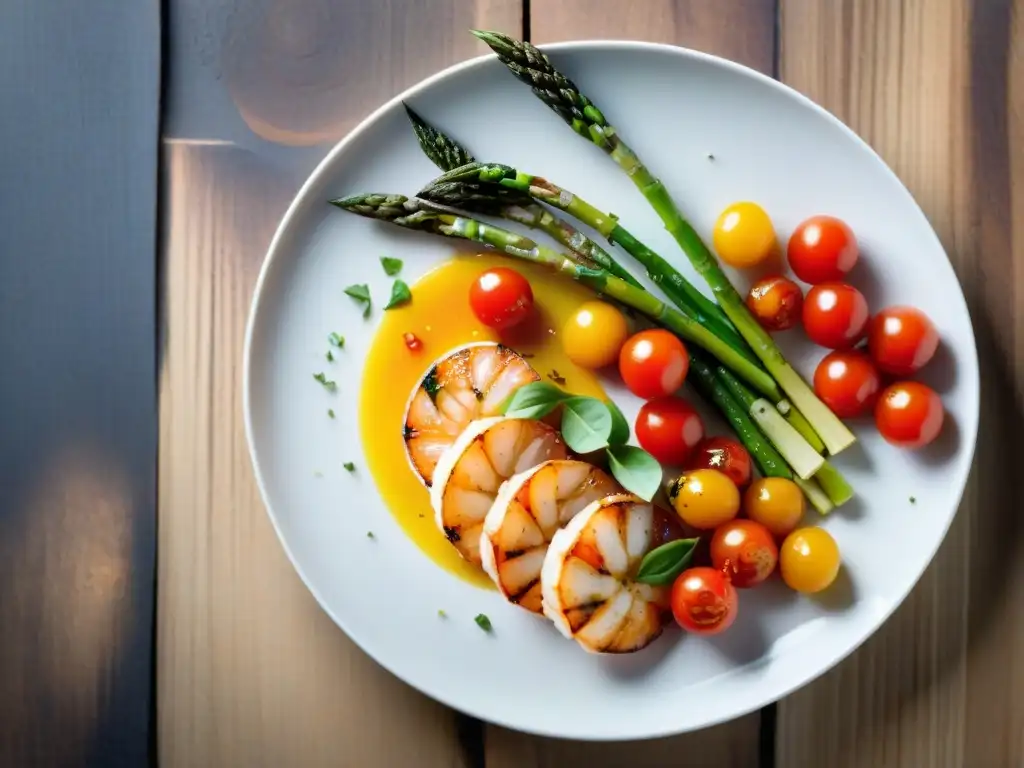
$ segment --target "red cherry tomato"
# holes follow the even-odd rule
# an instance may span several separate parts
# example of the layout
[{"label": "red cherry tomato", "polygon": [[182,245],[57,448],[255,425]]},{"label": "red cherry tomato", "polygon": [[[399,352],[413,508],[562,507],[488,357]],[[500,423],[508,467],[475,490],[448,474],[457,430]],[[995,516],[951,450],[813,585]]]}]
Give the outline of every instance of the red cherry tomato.
[{"label": "red cherry tomato", "polygon": [[876,426],[883,437],[891,444],[906,448],[920,448],[935,439],[941,430],[944,419],[944,409],[938,394],[929,387],[918,382],[908,381],[895,383],[883,390],[875,408]]},{"label": "red cherry tomato", "polygon": [[729,628],[735,620],[737,609],[737,592],[722,571],[707,567],[695,567],[685,571],[678,576],[671,589],[671,608],[676,621],[682,628],[696,634],[705,635],[715,635]]},{"label": "red cherry tomato", "polygon": [[896,376],[910,376],[924,366],[932,357],[937,349],[939,338],[933,323],[925,314],[916,308],[899,306],[883,309],[870,322],[868,334],[868,345],[871,356],[880,370]]},{"label": "red cherry tomato", "polygon": [[470,287],[469,301],[472,310],[481,323],[499,330],[511,328],[525,320],[531,313],[534,301],[532,289],[527,279],[515,270],[505,267],[496,267],[484,271]]},{"label": "red cherry tomato", "polygon": [[815,371],[813,381],[815,393],[839,418],[852,418],[860,416],[868,412],[874,407],[881,385],[880,377],[870,357],[865,353],[854,350],[841,350],[830,352],[820,361]]},{"label": "red cherry tomato", "polygon": [[756,586],[766,580],[773,572],[778,562],[778,549],[772,535],[764,525],[751,520],[739,519],[728,522],[716,529],[711,541],[710,552],[713,567],[725,573],[736,588],[744,588]]},{"label": "red cherry tomato", "polygon": [[724,437],[710,437],[701,441],[695,448],[686,469],[715,469],[724,473],[741,489],[750,483],[752,472],[751,457],[742,444],[732,438]]},{"label": "red cherry tomato", "polygon": [[807,294],[803,308],[803,324],[808,337],[817,344],[832,349],[850,348],[861,338],[868,319],[868,307],[865,297],[855,288],[845,283],[827,283],[812,287]]},{"label": "red cherry tomato", "polygon": [[785,277],[776,275],[763,278],[755,283],[751,288],[746,299],[746,305],[762,327],[771,332],[787,330],[796,325],[800,318],[804,299],[802,291],[796,283]]},{"label": "red cherry tomato", "polygon": [[694,448],[704,438],[704,426],[700,415],[686,400],[675,396],[664,396],[647,401],[640,409],[635,426],[635,432],[638,441],[643,448],[662,464],[681,467],[691,454]]},{"label": "red cherry tomato", "polygon": [[619,358],[619,372],[626,386],[638,397],[648,399],[672,394],[682,386],[689,369],[689,357],[685,345],[674,335],[664,329],[653,329],[639,332],[628,339],[621,350]]},{"label": "red cherry tomato", "polygon": [[843,222],[835,217],[821,215],[809,218],[798,226],[790,238],[787,250],[788,261],[795,274],[803,281],[813,285],[833,281],[841,281],[857,262],[859,251],[853,231]]}]

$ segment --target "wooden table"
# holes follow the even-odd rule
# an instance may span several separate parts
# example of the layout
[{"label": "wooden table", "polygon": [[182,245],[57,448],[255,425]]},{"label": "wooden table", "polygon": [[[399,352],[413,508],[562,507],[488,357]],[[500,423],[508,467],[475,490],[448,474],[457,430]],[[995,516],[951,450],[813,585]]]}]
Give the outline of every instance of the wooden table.
[{"label": "wooden table", "polygon": [[[160,238],[158,548],[155,686],[155,755],[163,766],[488,766],[815,766],[998,767],[1024,765],[1024,504],[1017,488],[1024,444],[1024,0],[467,0],[167,0]],[[525,736],[462,717],[410,689],[370,661],[321,611],[289,565],[261,506],[251,473],[241,422],[240,351],[253,282],[279,218],[307,173],[332,145],[386,98],[451,63],[485,52],[466,28],[494,28],[541,43],[582,38],[632,38],[678,44],[728,57],[778,77],[831,110],[874,146],[907,184],[939,233],[959,275],[972,312],[982,365],[982,415],[976,465],[959,514],[936,560],[903,606],[872,639],[829,674],[770,708],[703,732],[645,743],[594,745]],[[138,664],[116,629],[129,613],[136,629],[149,614],[130,600],[108,602],[63,631],[61,603],[33,604],[34,594],[60,590],[61,568],[38,555],[74,540],[58,523],[37,541],[0,539],[7,562],[23,580],[0,585],[3,656],[25,667],[17,678],[0,674],[0,764],[70,764],[89,752],[97,728],[136,727],[148,685],[135,690],[137,710],[114,707],[102,676],[84,674],[98,664]],[[132,561],[118,520],[142,537],[153,537],[143,510],[124,507],[125,494],[145,468],[125,453],[88,455],[73,488],[106,510],[113,534],[92,537],[94,558],[121,552],[122,579],[146,574],[145,540]],[[65,681],[79,682],[55,721],[16,719],[39,671],[50,671],[48,697]],[[55,747],[62,732],[79,739],[76,749]],[[65,647],[77,650],[58,664],[46,661]],[[57,462],[57,478],[76,471]],[[118,355],[129,342],[115,334]]]}]

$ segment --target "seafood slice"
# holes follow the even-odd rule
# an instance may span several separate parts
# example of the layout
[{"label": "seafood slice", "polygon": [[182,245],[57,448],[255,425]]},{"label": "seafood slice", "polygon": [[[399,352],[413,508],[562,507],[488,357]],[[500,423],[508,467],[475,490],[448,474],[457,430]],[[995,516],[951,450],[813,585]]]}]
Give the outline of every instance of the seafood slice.
[{"label": "seafood slice", "polygon": [[479,542],[484,520],[504,482],[511,477],[550,459],[561,459],[567,457],[567,449],[558,432],[546,423],[529,419],[496,417],[472,422],[437,462],[430,496],[437,522],[447,537],[466,559],[480,564]]},{"label": "seafood slice", "polygon": [[517,475],[503,485],[485,520],[480,542],[482,565],[507,600],[536,613],[542,613],[540,579],[542,563],[552,537],[579,512],[596,500],[622,492],[619,486],[608,474],[586,462],[574,460],[551,460]]},{"label": "seafood slice", "polygon": [[441,455],[473,420],[498,415],[501,405],[516,389],[540,378],[536,371],[514,350],[494,342],[480,342],[463,346],[447,354],[432,366],[413,393],[406,412],[404,432],[407,454],[414,469],[427,486],[431,486],[436,465]]},{"label": "seafood slice", "polygon": [[670,616],[668,587],[656,587],[634,581],[633,577],[646,553],[665,542],[663,532],[670,529],[663,520],[667,513],[629,493],[601,499],[590,504],[554,535],[543,563],[541,575],[543,610],[562,634],[577,641],[586,651],[597,653],[626,653],[642,649],[659,636]]}]

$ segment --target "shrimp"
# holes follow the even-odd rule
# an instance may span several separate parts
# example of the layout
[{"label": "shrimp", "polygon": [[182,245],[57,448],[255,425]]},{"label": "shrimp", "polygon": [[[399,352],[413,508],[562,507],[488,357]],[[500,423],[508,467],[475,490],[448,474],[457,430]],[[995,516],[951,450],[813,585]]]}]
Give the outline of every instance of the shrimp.
[{"label": "shrimp", "polygon": [[635,581],[634,576],[644,556],[663,542],[661,532],[666,529],[662,519],[667,513],[629,493],[595,500],[553,536],[542,566],[541,585],[543,610],[563,635],[577,641],[586,651],[594,653],[626,653],[641,650],[659,636],[670,617],[670,588],[653,586]]},{"label": "shrimp", "polygon": [[618,485],[608,474],[586,462],[575,460],[551,460],[515,476],[503,485],[485,520],[480,541],[482,565],[507,600],[535,613],[542,614],[540,577],[542,564],[550,541],[557,531],[592,502],[621,491]]},{"label": "shrimp", "polygon": [[431,487],[436,465],[441,455],[473,420],[498,415],[502,404],[516,389],[541,377],[521,355],[507,347],[493,342],[480,342],[463,346],[447,354],[431,367],[413,393],[407,408],[403,434],[410,463],[426,486]]},{"label": "shrimp", "polygon": [[564,459],[567,455],[567,449],[559,433],[546,423],[529,419],[497,417],[472,422],[438,461],[430,494],[437,523],[449,540],[468,561],[481,564],[479,544],[484,521],[503,483],[509,478],[550,459]]}]

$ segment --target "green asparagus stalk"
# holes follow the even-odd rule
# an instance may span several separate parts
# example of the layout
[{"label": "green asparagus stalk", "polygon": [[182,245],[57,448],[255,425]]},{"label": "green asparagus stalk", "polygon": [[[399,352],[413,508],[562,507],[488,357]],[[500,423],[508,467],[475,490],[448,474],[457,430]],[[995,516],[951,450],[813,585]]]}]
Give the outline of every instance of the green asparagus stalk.
[{"label": "green asparagus stalk", "polygon": [[758,392],[770,396],[778,394],[773,379],[696,321],[661,301],[651,294],[605,271],[581,266],[565,256],[524,236],[418,199],[403,196],[370,193],[330,201],[333,205],[360,215],[392,223],[399,226],[477,242],[496,248],[514,257],[546,266],[586,285],[597,292],[632,308],[686,340],[704,349]]},{"label": "green asparagus stalk", "polygon": [[475,35],[489,45],[502,63],[575,131],[605,151],[623,170],[640,190],[696,269],[708,284],[723,311],[821,438],[829,453],[836,454],[855,442],[855,436],[817,397],[807,384],[785,359],[777,345],[749,313],[742,299],[692,225],[684,218],[665,187],[647,168],[596,106],[535,47],[496,32],[474,31]]}]

